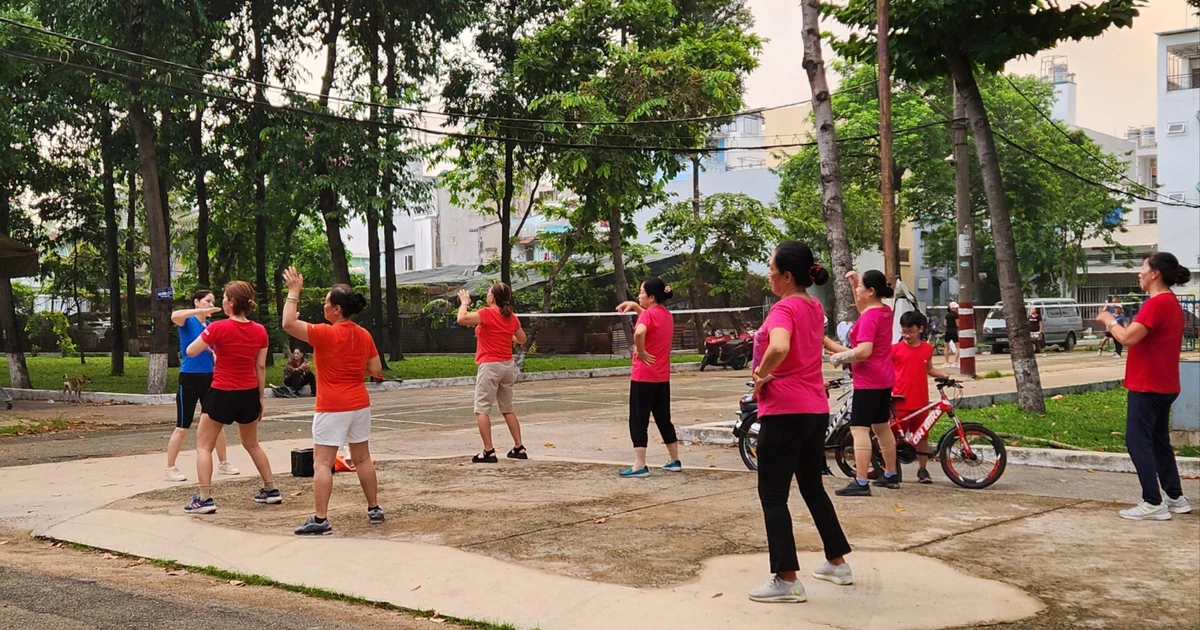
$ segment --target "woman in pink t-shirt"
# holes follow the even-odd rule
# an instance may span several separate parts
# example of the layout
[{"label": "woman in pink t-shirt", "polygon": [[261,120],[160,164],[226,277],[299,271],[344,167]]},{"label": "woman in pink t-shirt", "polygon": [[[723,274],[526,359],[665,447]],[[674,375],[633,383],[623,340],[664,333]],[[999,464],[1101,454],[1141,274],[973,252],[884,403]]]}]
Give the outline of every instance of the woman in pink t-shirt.
[{"label": "woman in pink t-shirt", "polygon": [[627,301],[618,306],[617,311],[622,313],[633,312],[639,313],[634,332],[635,351],[632,362],[629,404],[629,427],[635,453],[635,464],[619,473],[622,478],[649,477],[649,471],[646,461],[649,422],[652,414],[671,459],[662,469],[671,472],[683,472],[678,452],[678,442],[670,414],[670,356],[673,338],[673,317],[663,304],[673,296],[671,289],[659,278],[649,277],[641,284],[637,302]]},{"label": "woman in pink t-shirt", "polygon": [[835,353],[830,361],[836,365],[853,364],[852,375],[854,388],[850,421],[854,444],[856,476],[845,488],[835,491],[838,496],[871,496],[871,490],[867,480],[872,455],[871,432],[875,433],[885,464],[885,475],[874,482],[876,486],[898,489],[900,480],[894,435],[890,427],[892,389],[895,384],[895,373],[891,355],[893,336],[893,310],[881,300],[893,297],[894,292],[883,273],[876,269],[864,273],[860,282],[857,272],[850,272],[847,277],[854,291],[855,301],[860,314],[849,335],[853,350],[831,342],[830,349]]},{"label": "woman in pink t-shirt", "polygon": [[841,585],[853,584],[852,572],[844,557],[851,550],[822,482],[825,431],[829,420],[829,406],[822,373],[822,351],[824,343],[823,309],[819,301],[807,293],[808,286],[826,284],[830,274],[814,261],[812,250],[799,240],[780,243],[769,263],[770,290],[781,299],[772,308],[761,329],[767,331],[767,347],[753,373],[760,425],[758,445],[758,491],[766,526],[772,579],[764,586],[748,593],[753,601],[772,603],[799,603],[807,598],[796,573],[799,569],[788,499],[794,477],[823,543],[826,562],[812,574],[817,578]]}]

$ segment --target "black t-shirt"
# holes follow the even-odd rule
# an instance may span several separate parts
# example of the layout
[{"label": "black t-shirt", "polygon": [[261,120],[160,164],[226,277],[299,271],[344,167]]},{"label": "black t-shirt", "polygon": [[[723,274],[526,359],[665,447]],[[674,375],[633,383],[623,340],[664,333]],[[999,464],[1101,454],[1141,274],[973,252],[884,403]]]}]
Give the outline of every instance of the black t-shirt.
[{"label": "black t-shirt", "polygon": [[948,312],[945,317],[946,323],[945,334],[950,335],[957,335],[958,331],[958,322],[957,324],[958,314],[955,312]]},{"label": "black t-shirt", "polygon": [[1041,329],[1043,318],[1039,311],[1036,315],[1032,314],[1029,317],[1030,328],[1031,332],[1036,333],[1041,331]]}]

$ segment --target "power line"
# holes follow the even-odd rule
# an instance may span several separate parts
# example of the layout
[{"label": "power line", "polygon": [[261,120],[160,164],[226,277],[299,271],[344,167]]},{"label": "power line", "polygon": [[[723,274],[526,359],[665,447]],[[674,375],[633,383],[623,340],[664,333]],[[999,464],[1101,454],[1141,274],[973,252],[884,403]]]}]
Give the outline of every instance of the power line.
[{"label": "power line", "polygon": [[[1074,137],[1056,121],[1049,116],[1030,99],[1016,84],[1008,75],[1004,75],[1007,82],[1029,105],[1036,112],[1049,123],[1062,135],[1086,154],[1101,164],[1105,164],[1103,159],[1092,152],[1080,141]],[[1174,202],[1170,198],[1130,178],[1115,168],[1108,168],[1110,172],[1118,177],[1127,181],[1142,189],[1158,198]]]},{"label": "power line", "polygon": [[[122,49],[0,17],[0,22],[46,35],[113,52],[129,57],[145,60],[186,71],[196,75],[217,77],[236,83],[308,97],[324,98],[347,104],[388,109],[416,114],[492,122],[563,125],[603,126],[607,125],[626,126],[718,121],[727,121],[741,116],[794,107],[810,103],[811,99],[767,107],[744,110],[728,114],[669,119],[655,119],[624,121],[555,120],[488,116],[459,111],[442,111],[376,103],[331,95],[325,95],[283,86],[274,85],[184,64]],[[875,84],[877,79],[838,90],[844,92]],[[130,59],[123,61],[161,70],[151,65]]]},{"label": "power line", "polygon": [[[331,113],[257,101],[169,84],[99,68],[23,52],[0,49],[0,55],[51,66],[55,65],[140,85],[154,87],[249,107],[259,107],[340,123],[348,123],[369,127],[420,132],[439,136],[550,147],[568,150],[596,150],[676,153],[680,154],[713,153],[743,150],[767,150],[816,146],[815,141],[739,147],[682,147],[676,146],[587,144],[550,141],[515,137],[478,134],[431,129],[403,123],[359,119]],[[948,123],[950,121],[935,121],[896,130],[898,132],[908,132]],[[869,134],[859,136],[842,138],[838,141],[867,140],[877,138],[879,134]]]},{"label": "power line", "polygon": [[[1001,138],[1005,143],[1027,154],[1061,172],[1091,185],[1103,188],[1116,195],[1129,197],[1148,202],[1171,206],[1195,208],[1200,208],[1200,205],[1183,202],[1168,201],[1164,202],[1156,199],[1151,199],[1123,189],[1119,189],[1083,176],[1044,157],[1030,149],[1026,148],[1000,132],[998,127],[993,124],[992,129],[994,135]],[[943,108],[930,100],[928,96],[904,82],[902,85],[906,88],[922,97],[931,107],[944,115],[948,115]]]}]

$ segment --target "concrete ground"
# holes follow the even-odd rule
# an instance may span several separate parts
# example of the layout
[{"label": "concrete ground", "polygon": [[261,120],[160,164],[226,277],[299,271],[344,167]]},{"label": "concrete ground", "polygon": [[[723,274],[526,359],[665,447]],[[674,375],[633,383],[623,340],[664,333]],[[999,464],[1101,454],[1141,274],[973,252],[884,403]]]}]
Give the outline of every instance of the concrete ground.
[{"label": "concrete ground", "polygon": [[[465,388],[376,394],[372,450],[380,461],[381,501],[390,519],[376,529],[366,525],[354,476],[338,475],[331,513],[336,535],[316,540],[298,539],[289,533],[311,510],[309,481],[287,476],[289,450],[309,445],[310,399],[270,401],[262,431],[286,501],[266,508],[248,500],[258,481],[243,450],[230,449],[244,475],[219,481],[214,490],[220,511],[208,518],[187,517],[180,512],[195,485],[161,482],[162,455],[169,428],[125,408],[103,410],[125,416],[106,420],[142,425],[108,430],[89,424],[67,434],[0,439],[0,525],[130,553],[246,572],[462,617],[510,622],[520,627],[581,628],[668,623],[690,627],[971,627],[985,623],[1007,628],[1200,627],[1200,517],[1194,514],[1159,523],[1132,523],[1117,518],[1115,511],[1138,497],[1133,475],[1011,466],[996,486],[984,491],[959,490],[934,470],[934,486],[909,485],[865,499],[834,499],[855,553],[849,556],[858,584],[844,589],[803,577],[811,601],[802,606],[767,607],[746,601],[744,593],[766,579],[765,539],[752,475],[731,448],[695,445],[683,447],[684,474],[659,473],[646,480],[617,480],[615,472],[629,461],[624,378],[523,384],[516,399],[532,460],[477,467],[466,460],[479,446]],[[676,376],[673,407],[676,424],[710,421],[731,415],[744,388],[744,372]],[[30,584],[88,574],[79,559],[62,550],[41,550],[55,557],[54,572],[10,579],[17,591],[0,588],[0,604],[38,615]],[[820,560],[819,543],[798,495],[791,503],[803,568],[811,570]],[[11,545],[0,547],[0,568],[29,573],[45,561],[19,563]],[[169,600],[169,582],[158,571],[138,591]],[[352,607],[337,619],[354,625],[377,611]],[[1082,369],[1073,361],[1053,370],[1048,357],[1044,379]],[[290,603],[273,608],[298,621],[308,613]],[[665,450],[652,437],[651,462],[665,461]],[[194,454],[181,455],[180,468],[193,477]],[[498,450],[509,442],[502,425],[493,428]],[[1200,498],[1200,482],[1187,480],[1186,493]],[[845,481],[827,479],[830,492]]]}]

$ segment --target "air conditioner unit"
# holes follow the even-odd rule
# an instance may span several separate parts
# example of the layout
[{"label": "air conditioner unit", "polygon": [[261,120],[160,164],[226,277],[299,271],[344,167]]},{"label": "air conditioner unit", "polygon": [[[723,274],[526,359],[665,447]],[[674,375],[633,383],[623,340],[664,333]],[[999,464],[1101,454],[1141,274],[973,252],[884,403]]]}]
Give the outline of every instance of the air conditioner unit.
[{"label": "air conditioner unit", "polygon": [[1169,124],[1166,131],[1167,135],[1182,135],[1186,133],[1186,122],[1175,122]]}]

